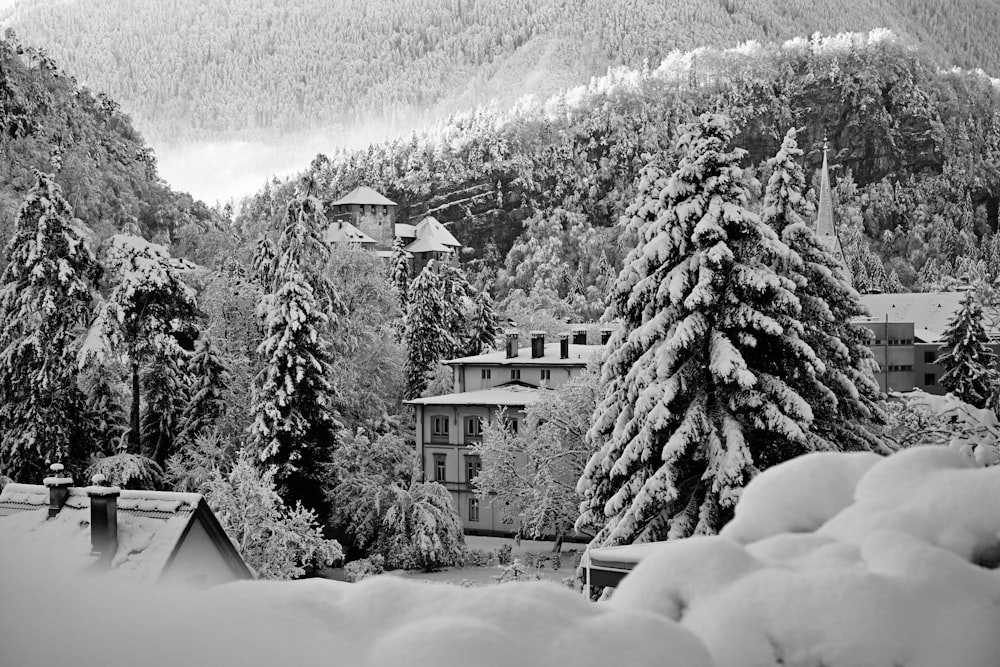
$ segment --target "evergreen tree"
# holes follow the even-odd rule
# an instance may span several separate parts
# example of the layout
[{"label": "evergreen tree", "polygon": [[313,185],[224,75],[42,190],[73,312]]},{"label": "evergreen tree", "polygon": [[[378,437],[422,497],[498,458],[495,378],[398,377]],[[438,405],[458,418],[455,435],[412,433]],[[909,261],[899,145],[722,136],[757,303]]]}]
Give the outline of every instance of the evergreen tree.
[{"label": "evergreen tree", "polygon": [[[81,354],[85,362],[96,355],[100,361],[107,357],[111,349],[124,353],[128,360],[131,379],[131,403],[128,442],[131,453],[139,453],[141,449],[142,419],[140,414],[143,382],[141,375],[143,363],[156,354],[183,354],[179,342],[191,338],[192,323],[198,312],[193,289],[182,280],[181,272],[190,268],[189,263],[172,258],[167,248],[130,234],[116,234],[109,239],[106,257],[114,282],[111,292],[99,310]],[[145,455],[152,458],[158,438],[146,439]]]},{"label": "evergreen tree", "polygon": [[341,425],[336,404],[338,392],[332,381],[336,374],[332,361],[329,331],[340,300],[322,268],[330,253],[316,226],[322,216],[322,205],[313,197],[300,192],[287,207],[284,229],[278,243],[270,292],[263,297],[256,311],[264,327],[264,339],[256,352],[264,364],[255,381],[251,399],[254,421],[250,428],[255,453],[262,464],[276,467],[279,487],[285,500],[299,500],[325,517],[320,469],[328,460]]},{"label": "evergreen tree", "polygon": [[210,428],[221,415],[225,413],[227,406],[227,392],[231,378],[228,364],[219,348],[206,338],[198,341],[195,352],[187,362],[187,374],[191,383],[189,396],[180,419],[180,427],[178,438],[184,444],[191,442],[204,430]]},{"label": "evergreen tree", "polygon": [[445,300],[440,279],[435,269],[436,264],[432,259],[424,268],[410,286],[410,301],[404,324],[404,340],[407,351],[405,366],[406,383],[405,398],[410,399],[420,397],[427,386],[428,375],[442,357],[448,344],[448,336],[444,322]]},{"label": "evergreen tree", "polygon": [[747,208],[748,192],[738,163],[745,151],[725,149],[734,134],[726,117],[704,113],[699,122],[684,129],[678,142],[679,166],[669,179],[653,165],[643,170],[629,225],[641,244],[631,251],[614,289],[606,318],[620,320],[623,326],[613,337],[602,370],[602,393],[588,437],[596,448],[577,487],[584,499],[576,528],[596,532],[591,546],[625,544],[715,532],[727,520],[746,482],[755,472],[805,451],[813,412],[788,382],[795,377],[815,375],[823,366],[805,341],[793,284],[770,267],[797,260],[794,253]]},{"label": "evergreen tree", "polygon": [[400,306],[405,312],[408,302],[408,291],[410,279],[409,257],[405,249],[405,245],[401,237],[397,237],[394,242],[389,267],[390,279],[396,290]]},{"label": "evergreen tree", "polygon": [[84,370],[81,383],[85,393],[88,416],[87,420],[93,429],[93,440],[97,449],[107,454],[113,453],[119,449],[128,430],[128,415],[125,408],[123,387],[121,380],[122,374],[119,364],[110,363],[93,364]]},{"label": "evergreen tree", "polygon": [[141,421],[143,449],[149,457],[161,467],[165,466],[167,458],[174,453],[174,443],[182,429],[182,415],[188,396],[187,380],[184,370],[184,353],[179,347],[172,345],[161,345],[154,352],[142,375],[142,383],[145,388],[144,399],[145,407]]},{"label": "evergreen tree", "polygon": [[989,339],[983,326],[982,311],[973,291],[969,289],[961,303],[960,308],[946,330],[938,362],[947,370],[940,380],[942,386],[962,400],[978,408],[985,408],[998,383],[996,355],[988,346]]},{"label": "evergreen tree", "polygon": [[445,334],[440,350],[441,358],[448,358],[460,356],[468,346],[470,338],[474,333],[471,326],[472,322],[470,315],[474,310],[474,298],[477,294],[460,268],[445,263],[435,263],[435,269],[437,273],[442,300],[442,326]]},{"label": "evergreen tree", "polygon": [[819,450],[851,449],[889,452],[877,433],[886,420],[875,375],[878,369],[869,347],[872,335],[868,329],[851,323],[858,317],[867,314],[857,292],[851,287],[846,270],[838,258],[819,243],[811,227],[803,221],[807,203],[803,196],[805,177],[798,160],[803,155],[796,142],[796,129],[790,129],[777,155],[768,162],[771,174],[764,193],[762,218],[796,254],[797,258],[784,263],[778,269],[794,282],[802,310],[800,319],[804,328],[803,339],[815,352],[824,367],[817,375],[807,374],[789,379],[790,384],[810,403],[814,417],[808,436],[810,447]]},{"label": "evergreen tree", "polygon": [[90,453],[87,423],[80,417],[86,414],[84,394],[77,388],[77,340],[90,315],[94,284],[99,276],[99,267],[76,225],[72,210],[51,176],[35,170],[35,181],[18,213],[13,237],[5,248],[6,266],[0,279],[0,453],[0,472],[25,483],[42,477],[48,458],[71,466]]},{"label": "evergreen tree", "polygon": [[492,349],[495,344],[497,335],[500,330],[500,324],[499,317],[495,311],[493,301],[488,291],[484,290],[475,297],[471,334],[462,356],[469,356],[481,354]]}]

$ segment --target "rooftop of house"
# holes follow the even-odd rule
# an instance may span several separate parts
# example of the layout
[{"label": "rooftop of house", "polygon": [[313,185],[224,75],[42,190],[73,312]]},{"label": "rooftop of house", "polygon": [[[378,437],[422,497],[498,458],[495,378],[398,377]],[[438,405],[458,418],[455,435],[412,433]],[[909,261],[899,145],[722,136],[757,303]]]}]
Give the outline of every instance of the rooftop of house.
[{"label": "rooftop of house", "polygon": [[[252,578],[251,573],[200,494],[135,490],[122,490],[117,500],[117,523],[118,547],[110,562],[111,572],[124,579],[154,584],[167,570],[193,524],[200,520],[233,571],[244,578]],[[9,483],[0,493],[0,542],[17,543],[41,554],[58,553],[61,560],[78,566],[81,571],[96,566],[99,557],[92,553],[90,499],[87,488],[69,487],[65,501],[55,516],[49,517],[50,489],[43,485]]]},{"label": "rooftop of house", "polygon": [[544,344],[544,354],[539,357],[531,357],[531,346],[519,347],[517,356],[508,358],[506,350],[448,360],[442,363],[456,365],[480,365],[503,366],[537,365],[542,366],[584,366],[603,349],[604,345],[579,345],[569,344],[568,358],[561,358],[559,342]]},{"label": "rooftop of house", "polygon": [[[919,338],[924,342],[936,342],[942,338],[950,322],[958,311],[965,292],[950,292],[902,293],[869,294],[862,295],[861,299],[871,316],[857,321],[898,323],[912,322]],[[988,331],[986,332],[995,337],[1000,331]]]},{"label": "rooftop of house", "polygon": [[456,248],[460,248],[462,244],[457,240],[445,226],[432,216],[426,216],[415,228],[415,235],[417,239],[430,239],[443,245]]},{"label": "rooftop of house", "polygon": [[405,401],[409,404],[429,406],[457,405],[464,406],[525,406],[535,402],[540,398],[541,392],[550,390],[517,381],[513,381],[492,388],[449,394]]},{"label": "rooftop of house", "polygon": [[376,241],[349,222],[345,220],[336,220],[329,225],[326,230],[326,238],[328,242],[338,243],[342,241],[350,243],[364,244],[375,244]]},{"label": "rooftop of house", "polygon": [[452,248],[441,243],[432,238],[424,237],[426,238],[419,238],[404,249],[409,253],[443,252],[452,252]]},{"label": "rooftop of house", "polygon": [[395,236],[406,239],[407,238],[416,238],[416,227],[413,225],[405,223],[395,223]]},{"label": "rooftop of house", "polygon": [[352,204],[396,206],[396,203],[388,199],[372,188],[365,186],[359,186],[343,197],[331,203],[330,206],[348,205]]}]

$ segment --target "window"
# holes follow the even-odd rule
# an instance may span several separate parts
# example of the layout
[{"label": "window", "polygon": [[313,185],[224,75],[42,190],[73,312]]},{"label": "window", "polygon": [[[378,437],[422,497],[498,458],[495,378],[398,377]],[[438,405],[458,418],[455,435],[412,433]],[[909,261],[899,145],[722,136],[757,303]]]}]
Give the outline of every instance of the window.
[{"label": "window", "polygon": [[465,431],[466,435],[475,436],[482,436],[482,421],[480,417],[466,417],[465,424],[466,428]]},{"label": "window", "polygon": [[935,374],[931,373],[924,374],[924,385],[928,386],[932,386],[936,385],[936,378]]},{"label": "window", "polygon": [[435,416],[432,420],[432,435],[447,435],[449,432],[449,420],[447,417],[439,416]]},{"label": "window", "polygon": [[936,363],[936,353],[933,351],[924,351],[924,363],[927,364]]},{"label": "window", "polygon": [[485,369],[485,368],[481,370],[481,378],[485,380],[491,378],[491,369]]},{"label": "window", "polygon": [[516,434],[518,433],[518,420],[516,419],[512,419],[509,421],[509,425],[511,433]]},{"label": "window", "polygon": [[549,369],[542,369],[540,370],[541,380],[543,381],[550,380],[551,378],[551,370]]},{"label": "window", "polygon": [[434,454],[434,481],[444,481],[446,476],[446,454]]},{"label": "window", "polygon": [[887,370],[891,372],[900,371],[913,371],[913,365],[888,365]]},{"label": "window", "polygon": [[468,517],[469,521],[473,522],[477,522],[480,520],[479,515],[479,498],[469,498],[468,507]]},{"label": "window", "polygon": [[477,455],[466,455],[466,481],[471,482],[478,476],[482,469],[482,465],[480,457]]},{"label": "window", "polygon": [[510,380],[520,380],[521,374],[521,373],[520,369],[512,369],[514,368],[510,369]]},{"label": "window", "polygon": [[383,205],[382,210],[383,215],[387,215],[388,213],[388,207],[387,205]]}]

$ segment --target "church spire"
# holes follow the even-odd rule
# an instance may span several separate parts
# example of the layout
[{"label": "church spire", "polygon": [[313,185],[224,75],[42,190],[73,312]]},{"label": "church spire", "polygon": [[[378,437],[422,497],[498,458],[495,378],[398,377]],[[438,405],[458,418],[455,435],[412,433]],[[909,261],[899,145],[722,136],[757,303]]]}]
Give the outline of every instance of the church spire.
[{"label": "church spire", "polygon": [[829,141],[824,136],[823,149],[823,159],[820,188],[819,205],[816,223],[816,234],[817,238],[823,246],[837,257],[846,269],[847,265],[846,258],[836,228],[833,215],[833,209],[828,160]]}]

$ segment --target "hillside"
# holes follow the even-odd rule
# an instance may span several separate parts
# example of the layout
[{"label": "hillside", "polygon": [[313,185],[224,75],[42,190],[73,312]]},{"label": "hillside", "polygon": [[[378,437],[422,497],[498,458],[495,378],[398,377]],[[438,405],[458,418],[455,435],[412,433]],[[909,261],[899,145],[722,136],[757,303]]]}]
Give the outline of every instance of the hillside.
[{"label": "hillside", "polygon": [[[401,217],[416,219],[428,212],[453,225],[452,229],[473,251],[464,258],[480,280],[494,281],[500,298],[518,288],[529,294],[542,288],[565,300],[584,294],[592,311],[599,302],[602,282],[620,268],[619,219],[634,196],[639,170],[652,159],[672,169],[672,145],[678,126],[706,110],[727,112],[742,129],[734,144],[747,149],[748,173],[766,181],[763,162],[775,153],[788,127],[804,127],[799,139],[815,182],[824,135],[830,138],[837,219],[860,289],[931,289],[945,278],[997,270],[990,256],[1000,251],[1000,238],[996,235],[1000,174],[1000,95],[994,82],[982,75],[939,71],[930,60],[881,30],[868,35],[847,34],[774,46],[680,53],[655,69],[620,69],[590,84],[505,113],[486,110],[460,116],[426,134],[314,160],[308,172],[329,200],[364,182],[401,204]],[[292,184],[267,187],[249,202],[240,221],[245,228],[271,224],[269,211],[278,211]],[[541,266],[549,277],[541,281],[532,268]]]},{"label": "hillside", "polygon": [[374,0],[363,3],[335,3],[307,0],[274,3],[261,0],[173,0],[167,3],[138,0],[19,0],[0,12],[0,21],[15,29],[25,43],[40,46],[87,85],[118,100],[151,140],[161,143],[211,139],[254,138],[332,128],[348,131],[363,124],[390,131],[425,125],[435,118],[494,99],[504,106],[530,92],[543,97],[605,72],[609,65],[641,66],[644,60],[656,64],[673,50],[729,46],[744,41],[777,42],[818,31],[828,34],[885,27],[922,48],[935,65],[977,68],[1000,74],[1000,47],[994,38],[1000,23],[997,0],[954,0],[945,8],[935,0],[818,0],[805,6],[798,0],[578,0],[519,0],[501,3],[488,0]]},{"label": "hillside", "polygon": [[148,235],[167,232],[193,222],[204,222],[211,213],[189,196],[173,192],[157,175],[155,157],[114,100],[81,87],[41,51],[23,47],[7,37],[0,39],[0,247],[5,245],[23,198],[35,180],[31,169],[53,173],[77,216],[101,238],[133,224]]}]

